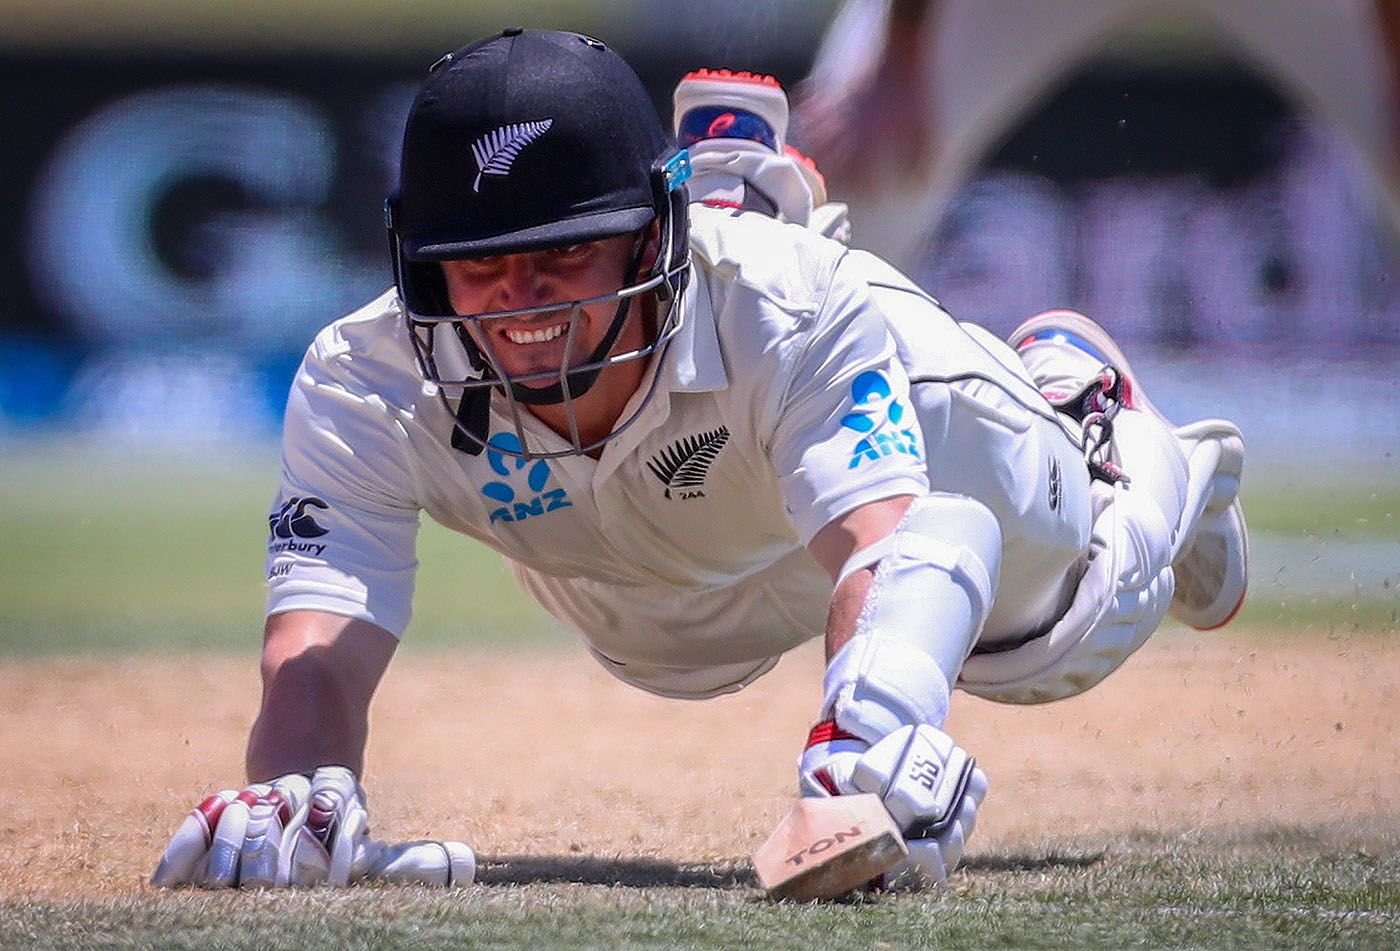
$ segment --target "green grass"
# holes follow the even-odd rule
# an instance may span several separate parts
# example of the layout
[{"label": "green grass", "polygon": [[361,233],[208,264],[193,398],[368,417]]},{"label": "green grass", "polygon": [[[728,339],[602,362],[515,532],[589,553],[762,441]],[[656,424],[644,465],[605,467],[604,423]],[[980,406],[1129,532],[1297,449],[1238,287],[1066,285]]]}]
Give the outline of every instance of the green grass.
[{"label": "green grass", "polygon": [[[0,947],[221,948],[544,947],[841,948],[1122,948],[1388,948],[1400,945],[1400,810],[1365,829],[1282,826],[1260,830],[1155,832],[1111,840],[1079,838],[1048,828],[1044,842],[975,853],[945,895],[884,896],[822,906],[773,905],[762,900],[740,860],[714,865],[615,857],[499,858],[483,862],[482,885],[450,893],[414,888],[361,888],[339,893],[251,894],[156,893],[136,884],[118,898],[62,902],[0,897]],[[84,652],[218,650],[252,654],[261,624],[265,515],[277,468],[270,454],[235,460],[220,474],[208,464],[127,464],[116,472],[79,455],[47,454],[0,461],[0,652],[11,656]],[[407,640],[412,649],[559,641],[558,629],[516,591],[499,559],[476,544],[425,524],[417,612]],[[1335,528],[1350,541],[1386,541],[1384,526],[1400,508],[1400,489],[1325,491],[1285,486],[1246,498],[1253,530],[1303,538]],[[1349,592],[1303,597],[1265,584],[1243,618],[1248,626],[1327,637],[1396,627],[1393,598],[1355,598]]]},{"label": "green grass", "polygon": [[1375,480],[1375,484],[1344,483],[1337,485],[1319,481],[1301,482],[1266,473],[1244,488],[1243,500],[1252,530],[1284,535],[1308,536],[1341,541],[1400,541],[1400,482]]},{"label": "green grass", "polygon": [[1325,636],[1365,634],[1390,634],[1400,631],[1400,592],[1392,587],[1388,597],[1350,597],[1339,595],[1302,595],[1262,590],[1255,587],[1232,625],[1272,633],[1284,632]]},{"label": "green grass", "polygon": [[1358,839],[1350,832],[1280,828],[1236,835],[1142,835],[1122,840],[974,856],[946,894],[878,896],[825,905],[774,905],[760,898],[747,873],[728,866],[710,868],[625,860],[523,865],[524,874],[512,873],[510,864],[487,865],[479,886],[448,893],[414,888],[362,888],[339,893],[153,894],[96,902],[0,903],[0,945],[41,948],[73,946],[193,948],[575,947],[812,948],[1387,948],[1400,941],[1400,864],[1393,832]]},{"label": "green grass", "polygon": [[[68,455],[13,462],[0,469],[0,654],[27,655],[83,652],[219,650],[249,653],[260,643],[264,605],[263,564],[267,534],[266,513],[276,488],[276,461],[265,454],[220,474],[204,464],[132,465],[107,474]],[[561,640],[565,635],[517,590],[499,556],[426,520],[419,541],[420,568],[414,618],[405,639],[406,647],[499,646]]]},{"label": "green grass", "polygon": [[[276,461],[269,450],[229,461],[223,470],[212,460],[114,464],[55,449],[0,461],[0,654],[29,655],[92,652],[219,650],[247,653],[257,649],[263,613],[262,567],[266,534],[265,515],[276,484]],[[569,637],[519,593],[498,556],[425,520],[419,543],[420,570],[414,617],[405,642],[406,650],[559,642]],[[1400,510],[1400,486],[1321,489],[1263,480],[1245,496],[1252,531],[1328,544],[1394,541]],[[1301,594],[1256,575],[1254,593],[1239,621],[1243,627],[1311,631],[1396,630],[1400,625],[1400,586]]]}]

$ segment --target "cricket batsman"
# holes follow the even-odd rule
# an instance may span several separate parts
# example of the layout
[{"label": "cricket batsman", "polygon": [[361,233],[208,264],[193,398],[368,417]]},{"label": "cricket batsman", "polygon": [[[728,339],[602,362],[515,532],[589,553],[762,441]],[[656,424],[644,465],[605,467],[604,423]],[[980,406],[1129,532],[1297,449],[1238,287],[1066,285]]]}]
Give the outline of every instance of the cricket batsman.
[{"label": "cricket batsman", "polygon": [[[286,414],[281,490],[271,513],[261,707],[247,744],[247,786],[211,795],[187,819],[160,862],[155,882],[213,887],[353,882],[394,875],[397,851],[371,839],[361,778],[371,697],[409,621],[420,513],[501,553],[523,591],[579,636],[598,662],[622,681],[666,697],[702,699],[739,690],[771,669],[784,652],[819,635],[827,648],[822,700],[805,745],[793,737],[802,797],[879,793],[910,850],[885,884],[941,885],[958,863],[988,787],[973,757],[943,730],[954,688],[1010,704],[1050,702],[1092,688],[1140,647],[1168,613],[1201,630],[1225,624],[1245,597],[1248,537],[1237,497],[1244,447],[1237,427],[1217,418],[1176,428],[1155,408],[1114,339],[1086,316],[1059,310],[1032,317],[1005,342],[949,316],[934,299],[881,259],[846,247],[843,207],[828,203],[816,168],[786,146],[787,98],[771,78],[702,70],[676,88],[675,138],[668,136],[635,72],[600,40],[571,33],[510,29],[441,58],[424,80],[405,125],[399,186],[387,205],[394,288],[318,334],[293,381]],[[466,845],[441,845],[434,881],[470,881],[473,858]]]}]

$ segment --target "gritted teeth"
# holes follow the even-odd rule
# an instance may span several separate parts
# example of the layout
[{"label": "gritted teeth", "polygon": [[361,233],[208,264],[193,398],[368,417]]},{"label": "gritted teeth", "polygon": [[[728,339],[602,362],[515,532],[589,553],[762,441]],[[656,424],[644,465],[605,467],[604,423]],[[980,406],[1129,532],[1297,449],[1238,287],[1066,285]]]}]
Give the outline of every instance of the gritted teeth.
[{"label": "gritted teeth", "polygon": [[513,344],[528,344],[548,342],[560,336],[566,328],[566,323],[540,329],[508,329],[503,332]]}]

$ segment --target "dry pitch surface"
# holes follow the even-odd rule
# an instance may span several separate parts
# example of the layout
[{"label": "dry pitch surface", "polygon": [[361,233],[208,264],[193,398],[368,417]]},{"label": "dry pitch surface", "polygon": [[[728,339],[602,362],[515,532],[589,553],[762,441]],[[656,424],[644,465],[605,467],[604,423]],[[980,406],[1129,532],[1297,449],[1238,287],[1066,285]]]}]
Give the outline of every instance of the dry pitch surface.
[{"label": "dry pitch surface", "polygon": [[[375,832],[383,838],[456,837],[472,843],[499,880],[588,880],[589,856],[612,863],[609,874],[628,884],[684,884],[685,867],[734,865],[761,841],[785,808],[793,783],[792,763],[817,701],[818,654],[804,649],[741,694],[701,704],[659,700],[615,682],[578,652],[423,654],[398,658],[376,700],[367,783]],[[1389,638],[1312,639],[1167,633],[1155,639],[1121,671],[1085,696],[1041,707],[1013,708],[957,696],[950,729],[985,766],[993,785],[970,854],[995,868],[997,857],[1053,850],[1057,842],[1112,844],[1131,835],[1227,837],[1316,822],[1393,841],[1400,822],[1400,759],[1396,737],[1400,650]],[[253,658],[13,661],[0,669],[0,836],[7,858],[0,866],[0,897],[8,901],[131,898],[150,891],[144,883],[167,836],[196,798],[241,776],[241,748],[257,697]]]}]

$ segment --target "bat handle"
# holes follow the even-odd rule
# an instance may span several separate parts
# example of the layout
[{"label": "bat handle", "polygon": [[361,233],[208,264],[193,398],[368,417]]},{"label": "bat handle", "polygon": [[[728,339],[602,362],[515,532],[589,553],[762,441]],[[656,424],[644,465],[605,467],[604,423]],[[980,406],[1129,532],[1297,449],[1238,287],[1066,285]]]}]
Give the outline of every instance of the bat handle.
[{"label": "bat handle", "polygon": [[475,881],[476,861],[473,851],[465,843],[453,841],[420,840],[393,844],[370,841],[366,846],[364,878],[399,884],[417,884],[450,887],[467,885]]}]

